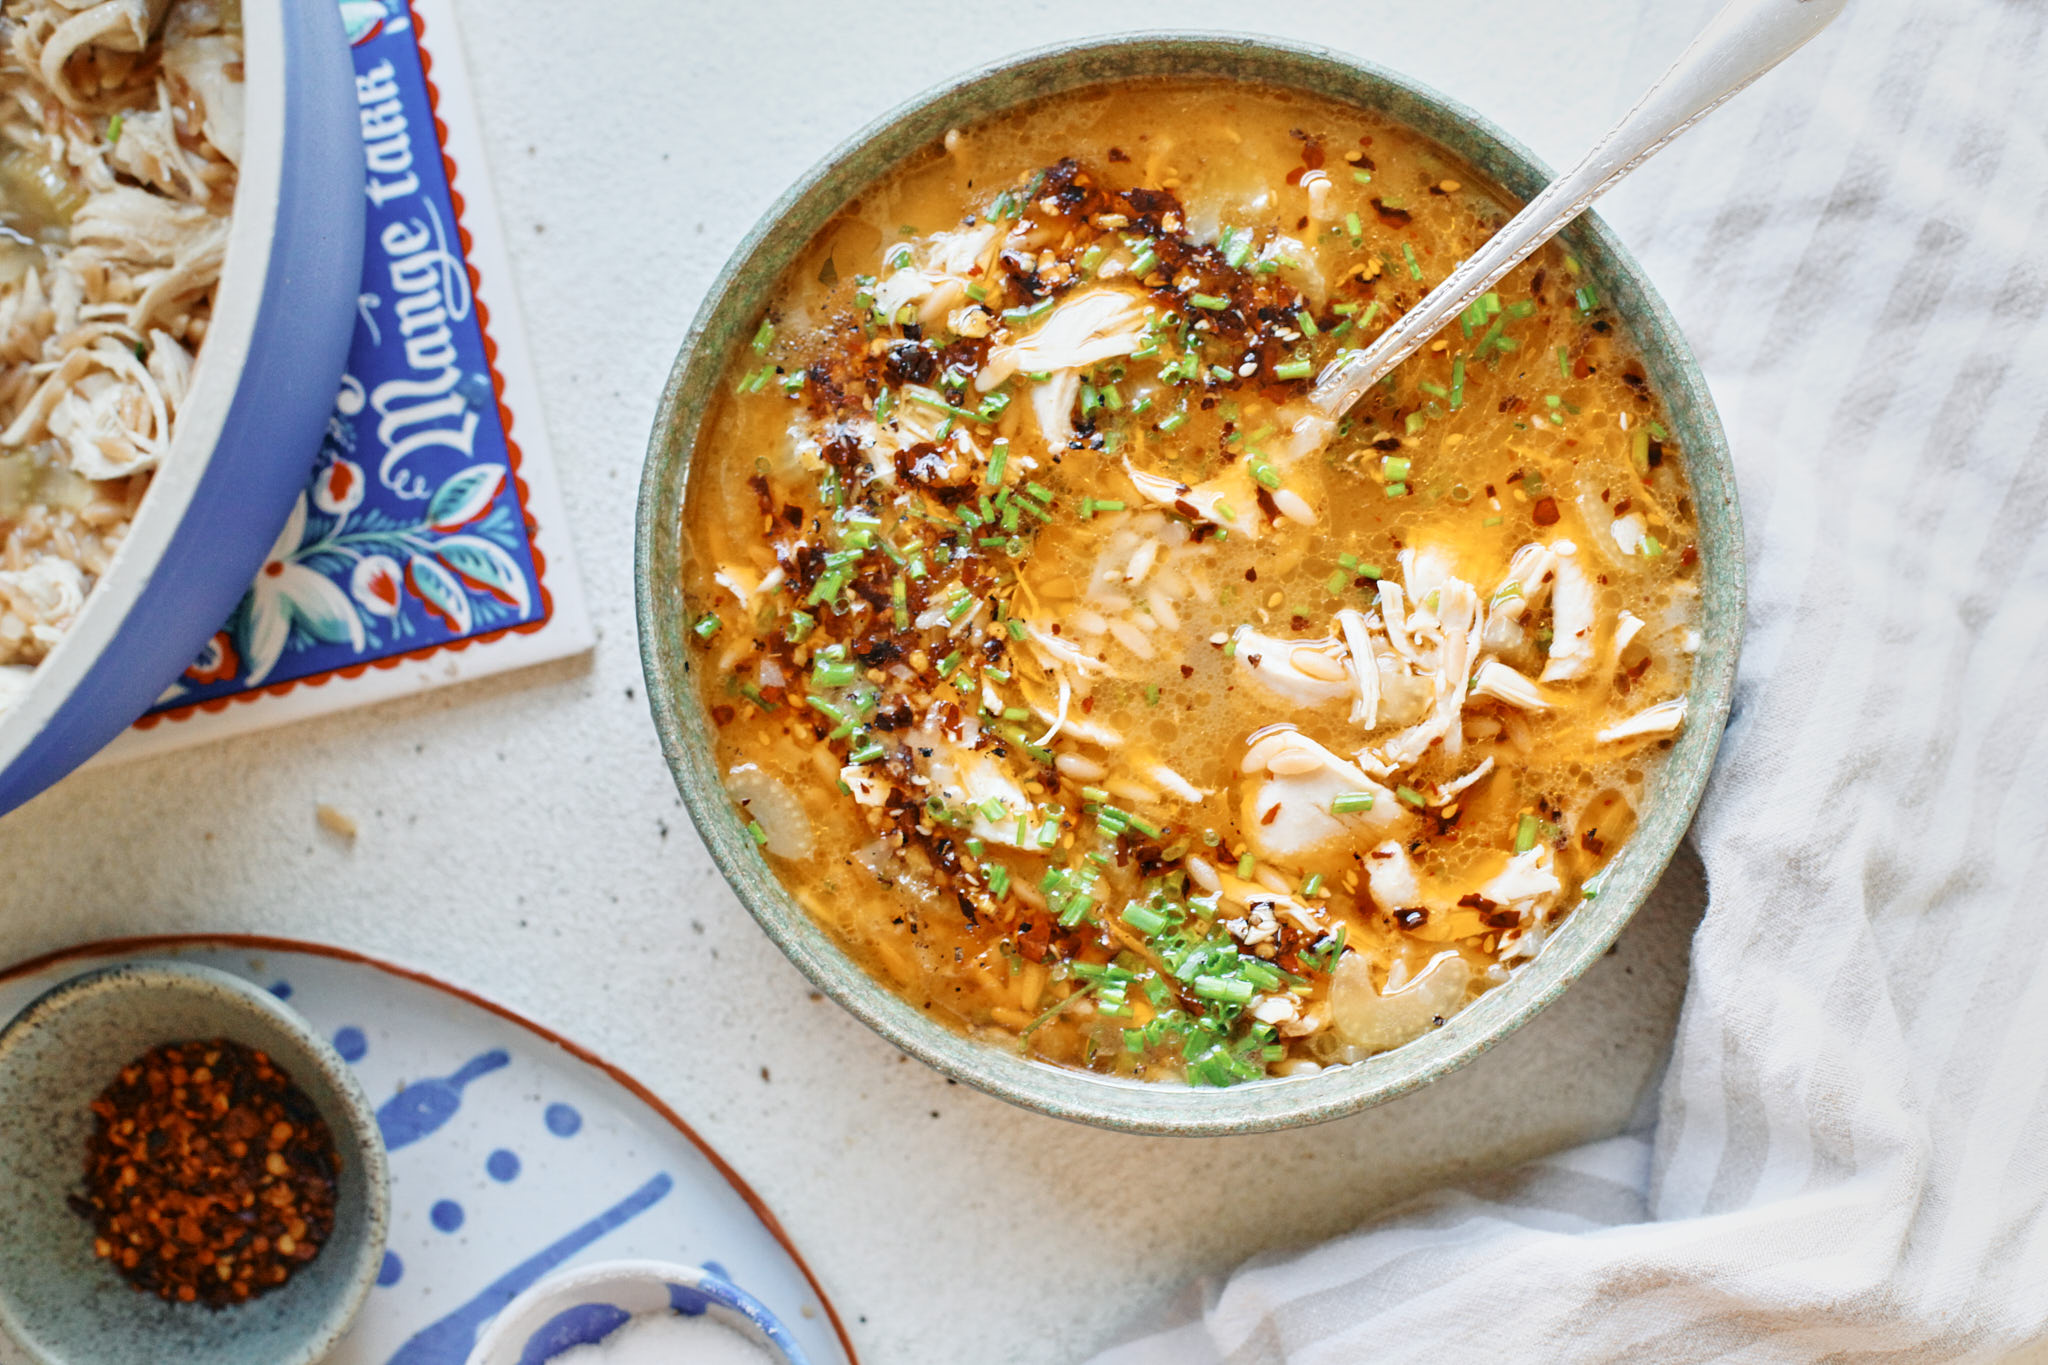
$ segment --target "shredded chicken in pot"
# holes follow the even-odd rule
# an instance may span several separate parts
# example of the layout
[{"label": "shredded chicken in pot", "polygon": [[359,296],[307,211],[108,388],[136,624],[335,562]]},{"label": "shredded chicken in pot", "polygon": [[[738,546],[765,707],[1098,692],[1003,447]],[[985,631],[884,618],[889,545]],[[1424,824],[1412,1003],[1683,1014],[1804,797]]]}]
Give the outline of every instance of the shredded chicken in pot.
[{"label": "shredded chicken in pot", "polygon": [[158,463],[167,453],[206,332],[225,251],[242,141],[242,44],[237,0],[9,0],[0,11],[0,708],[4,708],[66,631],[122,541]]}]

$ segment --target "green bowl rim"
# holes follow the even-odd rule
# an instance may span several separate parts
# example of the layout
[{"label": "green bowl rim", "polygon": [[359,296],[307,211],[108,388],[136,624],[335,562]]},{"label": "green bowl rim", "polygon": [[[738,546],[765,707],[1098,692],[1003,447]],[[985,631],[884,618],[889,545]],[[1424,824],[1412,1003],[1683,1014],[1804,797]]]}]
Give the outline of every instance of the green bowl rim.
[{"label": "green bowl rim", "polygon": [[[1536,958],[1425,1037],[1355,1064],[1220,1089],[1112,1078],[1029,1060],[933,1020],[856,965],[785,890],[749,837],[714,768],[680,630],[679,579],[655,570],[681,558],[681,510],[706,401],[749,323],[793,259],[837,209],[955,124],[972,124],[1047,96],[1128,79],[1210,75],[1309,94],[1381,112],[1418,129],[1525,201],[1553,177],[1545,163],[1486,118],[1405,75],[1332,50],[1245,34],[1131,32],[1045,46],[981,66],[919,95],[869,123],[808,171],[758,220],[711,285],[678,352],[654,422],[638,501],[635,556],[636,613],[648,704],[677,787],[719,870],[767,935],[811,982],[892,1044],[952,1078],[1037,1112],[1122,1132],[1190,1136],[1252,1133],[1328,1121],[1400,1096],[1471,1061],[1534,1016],[1605,952],[1647,896],[1675,852],[1703,792],[1728,715],[1745,608],[1743,536],[1727,442],[1703,376],[1670,311],[1612,230],[1589,211],[1562,236],[1604,286],[1679,429],[1699,528],[1702,639],[1688,696],[1688,724],[1655,777],[1634,836],[1608,868],[1599,897],[1574,909]],[[794,238],[778,229],[801,214],[813,222]],[[1003,91],[983,108],[975,97]]]}]

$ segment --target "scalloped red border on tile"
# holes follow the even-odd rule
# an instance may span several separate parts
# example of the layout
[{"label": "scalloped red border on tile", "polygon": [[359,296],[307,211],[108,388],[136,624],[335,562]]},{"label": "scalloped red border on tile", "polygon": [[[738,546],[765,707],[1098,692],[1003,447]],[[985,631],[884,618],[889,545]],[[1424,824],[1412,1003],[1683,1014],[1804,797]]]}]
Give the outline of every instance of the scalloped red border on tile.
[{"label": "scalloped red border on tile", "polygon": [[491,335],[489,308],[483,301],[480,272],[469,258],[474,238],[464,222],[465,200],[457,185],[457,166],[445,149],[446,127],[439,113],[439,89],[432,77],[433,60],[426,41],[426,26],[409,0],[408,7],[443,164],[476,309],[478,325],[507,448],[511,477],[525,524],[540,597],[541,614],[531,620],[454,640],[393,654],[143,716],[132,727],[146,732],[163,722],[181,721],[199,713],[220,713],[235,703],[286,694],[301,686],[318,688],[336,677],[356,679],[371,669],[390,669],[406,661],[425,660],[443,652],[459,651],[513,634],[533,633],[553,619],[553,597],[546,584],[546,559],[537,542],[538,524],[529,507],[527,483],[521,474],[523,454],[513,434],[514,417],[504,399],[504,380],[497,363],[498,347]]}]

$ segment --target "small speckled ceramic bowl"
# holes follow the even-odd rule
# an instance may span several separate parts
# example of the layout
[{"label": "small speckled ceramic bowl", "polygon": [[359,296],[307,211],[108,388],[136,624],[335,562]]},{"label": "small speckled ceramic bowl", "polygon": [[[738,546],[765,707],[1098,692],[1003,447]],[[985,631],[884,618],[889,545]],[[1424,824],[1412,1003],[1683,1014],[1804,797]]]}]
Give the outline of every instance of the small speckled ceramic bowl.
[{"label": "small speckled ceramic bowl", "polygon": [[[174,962],[133,962],[82,973],[36,998],[0,1031],[0,1261],[0,1327],[42,1365],[310,1365],[330,1352],[359,1311],[381,1265],[388,1219],[389,1185],[385,1154],[373,1110],[343,1061],[292,1011],[262,989],[213,968]],[[92,1227],[65,1202],[82,1184],[86,1144],[94,1122],[87,1106],[125,1065],[160,1043],[226,1037],[265,1052],[283,1068],[324,1117],[343,1160],[334,1231],[320,1253],[279,1289],[229,1310],[172,1304],[136,1291],[92,1251]]]},{"label": "small speckled ceramic bowl", "polygon": [[512,1301],[493,1322],[470,1355],[466,1365],[544,1365],[577,1346],[600,1344],[636,1317],[673,1313],[714,1321],[762,1349],[765,1358],[789,1365],[807,1365],[807,1357],[780,1321],[750,1294],[703,1268],[643,1260],[619,1260],[569,1270],[543,1280]]},{"label": "small speckled ceramic bowl", "polygon": [[1688,697],[1688,723],[1651,784],[1636,832],[1603,876],[1599,897],[1578,907],[1532,962],[1425,1037],[1355,1065],[1221,1089],[1126,1081],[1046,1065],[965,1037],[900,998],[855,965],[776,880],[720,783],[705,715],[688,676],[681,523],[693,449],[728,360],[749,339],[783,271],[842,206],[953,127],[966,127],[1058,92],[1149,77],[1188,77],[1287,88],[1382,112],[1435,140],[1516,196],[1530,198],[1554,177],[1536,157],[1478,114],[1405,77],[1338,53],[1233,35],[1132,34],[1042,50],[968,74],[883,117],[818,165],[769,210],[715,281],[682,347],[655,423],[641,489],[636,567],[640,641],[651,709],[680,790],[720,869],[770,937],[815,984],[893,1043],[955,1078],[1043,1113],[1125,1131],[1189,1135],[1248,1133],[1332,1119],[1403,1094],[1473,1059],[1541,1010],[1607,949],[1650,892],[1688,826],[1710,772],[1730,705],[1744,602],[1743,539],[1728,448],[1706,384],[1677,326],[1641,269],[1597,215],[1586,214],[1561,236],[1613,307],[1666,403],[1692,487],[1699,531],[1702,640]]}]

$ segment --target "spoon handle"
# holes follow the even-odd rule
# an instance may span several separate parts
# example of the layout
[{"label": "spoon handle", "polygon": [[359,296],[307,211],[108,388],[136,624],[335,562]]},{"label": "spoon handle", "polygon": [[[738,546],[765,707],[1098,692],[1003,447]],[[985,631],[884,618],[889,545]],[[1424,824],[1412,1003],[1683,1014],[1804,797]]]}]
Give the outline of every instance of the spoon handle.
[{"label": "spoon handle", "polygon": [[1848,0],[1731,0],[1616,126],[1570,171],[1552,182],[1504,226],[1365,350],[1325,368],[1309,397],[1331,419],[1348,409],[1369,387],[1415,351],[1633,169],[1818,34],[1841,12]]}]

